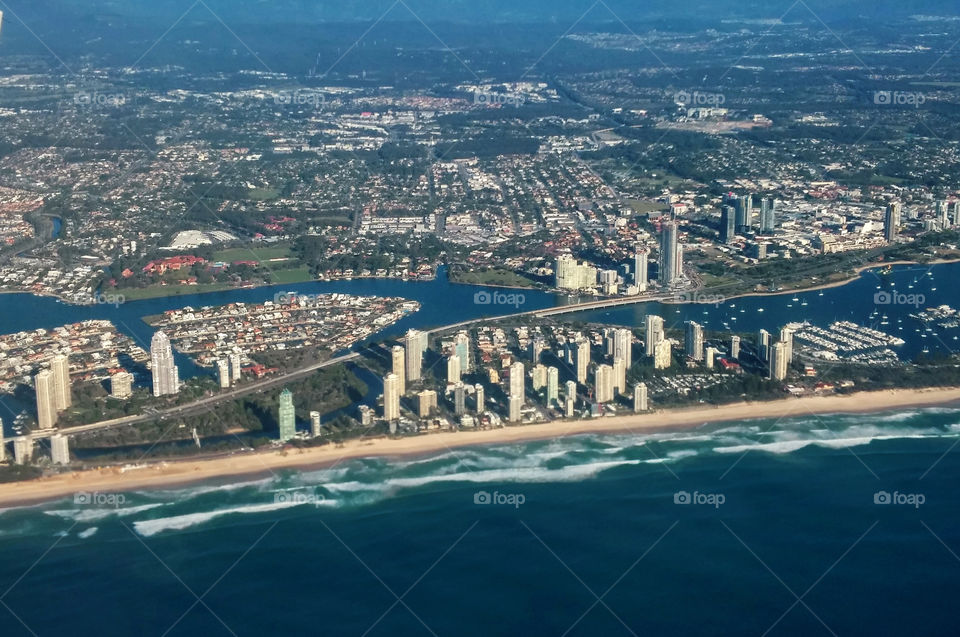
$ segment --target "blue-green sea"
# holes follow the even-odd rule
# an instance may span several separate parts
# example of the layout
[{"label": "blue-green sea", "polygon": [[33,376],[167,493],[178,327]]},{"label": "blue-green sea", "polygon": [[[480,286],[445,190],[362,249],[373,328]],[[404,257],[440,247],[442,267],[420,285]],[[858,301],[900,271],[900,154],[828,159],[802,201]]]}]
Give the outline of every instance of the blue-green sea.
[{"label": "blue-green sea", "polygon": [[456,448],[427,458],[345,460],[332,467],[148,492],[94,494],[0,512],[0,623],[4,635],[458,635],[957,635],[956,597],[960,591],[960,450],[960,408],[934,408],[859,415],[813,416],[738,422],[656,434],[583,435],[504,446]]}]

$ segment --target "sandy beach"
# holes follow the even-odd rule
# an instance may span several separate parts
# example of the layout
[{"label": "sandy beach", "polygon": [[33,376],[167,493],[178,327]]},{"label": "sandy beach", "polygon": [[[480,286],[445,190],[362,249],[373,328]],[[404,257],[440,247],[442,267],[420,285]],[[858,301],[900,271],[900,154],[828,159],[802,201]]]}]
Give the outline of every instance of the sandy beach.
[{"label": "sandy beach", "polygon": [[696,428],[710,423],[837,413],[864,413],[940,405],[960,402],[960,388],[935,388],[919,390],[894,390],[879,392],[863,392],[840,396],[813,396],[762,402],[738,403],[721,406],[697,407],[586,420],[562,421],[477,431],[443,432],[393,439],[385,437],[349,441],[340,447],[332,445],[302,450],[293,449],[246,453],[209,459],[179,460],[146,464],[126,468],[115,466],[57,475],[24,482],[0,484],[0,506],[29,504],[66,497],[78,492],[117,492],[168,487],[187,483],[231,479],[243,476],[267,475],[274,471],[327,466],[347,459],[364,457],[427,455],[466,446],[505,444],[590,433],[643,433],[668,429]]}]

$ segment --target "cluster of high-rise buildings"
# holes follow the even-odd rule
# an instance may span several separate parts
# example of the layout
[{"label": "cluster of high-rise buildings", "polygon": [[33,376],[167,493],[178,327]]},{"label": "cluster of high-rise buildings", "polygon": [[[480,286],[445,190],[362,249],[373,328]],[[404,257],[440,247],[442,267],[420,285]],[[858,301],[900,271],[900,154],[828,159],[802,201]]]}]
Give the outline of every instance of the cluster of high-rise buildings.
[{"label": "cluster of high-rise buildings", "polygon": [[61,354],[54,357],[50,364],[50,368],[38,372],[34,378],[34,384],[36,396],[37,419],[38,429],[49,429],[55,426],[59,414],[72,405],[71,383],[69,369],[69,354]]}]

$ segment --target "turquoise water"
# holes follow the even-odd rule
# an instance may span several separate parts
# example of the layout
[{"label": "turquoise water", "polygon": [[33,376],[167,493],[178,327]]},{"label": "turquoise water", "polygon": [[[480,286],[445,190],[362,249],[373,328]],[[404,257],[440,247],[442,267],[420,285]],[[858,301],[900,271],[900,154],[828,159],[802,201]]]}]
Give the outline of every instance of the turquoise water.
[{"label": "turquoise water", "polygon": [[[960,529],[957,525],[960,409],[939,409],[749,421],[647,435],[584,435],[512,445],[457,449],[424,458],[349,460],[329,468],[125,495],[122,504],[100,494],[101,504],[75,503],[73,499],[0,512],[0,601],[5,635],[68,633],[74,635],[330,634],[335,635],[681,635],[956,634],[955,598],[960,589]],[[883,492],[901,503],[883,504]]]}]

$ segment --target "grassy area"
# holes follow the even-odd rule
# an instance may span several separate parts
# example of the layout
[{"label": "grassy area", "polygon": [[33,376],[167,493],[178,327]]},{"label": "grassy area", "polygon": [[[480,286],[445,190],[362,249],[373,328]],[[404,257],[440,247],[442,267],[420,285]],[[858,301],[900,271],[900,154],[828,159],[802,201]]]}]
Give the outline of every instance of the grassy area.
[{"label": "grassy area", "polygon": [[659,212],[664,211],[669,207],[666,205],[655,201],[647,200],[628,200],[627,202],[634,211],[635,213],[642,214],[653,212]]},{"label": "grassy area", "polygon": [[518,287],[532,287],[536,285],[534,281],[522,275],[509,270],[500,268],[478,269],[469,270],[460,268],[450,270],[449,278],[451,282],[479,285]]},{"label": "grassy area", "polygon": [[248,198],[255,201],[261,201],[274,200],[278,198],[280,194],[279,189],[269,188],[255,188],[248,191]]},{"label": "grassy area", "polygon": [[117,291],[117,294],[122,294],[127,301],[133,301],[147,299],[222,291],[232,289],[236,286],[228,283],[211,283],[209,284],[187,285],[172,285],[162,286],[156,285],[143,288],[127,288]]},{"label": "grassy area", "polygon": [[289,269],[274,269],[270,271],[270,277],[273,284],[281,284],[305,282],[315,280],[309,269],[305,266]]},{"label": "grassy area", "polygon": [[216,261],[230,262],[239,261],[247,261],[254,260],[263,262],[274,259],[292,258],[292,253],[288,245],[276,245],[272,246],[254,247],[255,246],[231,248],[213,252],[213,259]]}]

